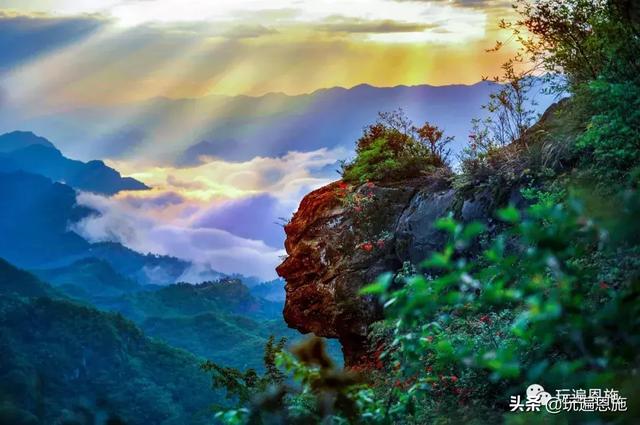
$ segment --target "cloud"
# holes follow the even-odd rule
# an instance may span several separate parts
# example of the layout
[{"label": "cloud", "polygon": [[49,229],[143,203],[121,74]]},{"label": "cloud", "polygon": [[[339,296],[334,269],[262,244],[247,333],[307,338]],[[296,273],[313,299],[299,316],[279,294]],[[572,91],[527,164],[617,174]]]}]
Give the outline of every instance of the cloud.
[{"label": "cloud", "polygon": [[141,173],[145,182],[157,182],[152,190],[141,192],[125,192],[109,198],[82,192],[78,197],[78,202],[98,212],[74,225],[74,230],[90,241],[115,241],[137,251],[171,255],[193,262],[195,266],[181,279],[194,281],[211,275],[213,270],[225,273],[239,273],[256,276],[266,280],[275,278],[275,269],[283,253],[284,232],[277,222],[280,217],[289,218],[305,194],[329,181],[325,176],[325,167],[333,163],[345,152],[323,149],[312,152],[292,152],[280,158],[258,157],[248,161],[238,163],[216,160],[191,168],[156,168]]},{"label": "cloud", "polygon": [[222,34],[225,37],[235,39],[255,38],[267,35],[271,35],[278,34],[278,31],[272,28],[267,27],[263,25],[239,25],[233,27],[227,31]]},{"label": "cloud", "polygon": [[11,13],[0,10],[0,71],[4,71],[48,53],[84,39],[104,26],[107,21],[102,17],[96,16],[54,17],[41,14],[32,15]]},{"label": "cloud", "polygon": [[385,33],[402,33],[421,32],[438,27],[438,25],[429,23],[403,22],[388,20],[368,20],[338,16],[328,18],[325,23],[318,26],[319,30],[328,32],[376,34]]},{"label": "cloud", "polygon": [[[73,230],[91,241],[117,241],[130,248],[143,253],[149,252],[173,256],[193,262],[196,269],[214,270],[227,274],[238,272],[267,280],[275,277],[274,270],[284,253],[283,249],[270,246],[261,240],[244,238],[221,229],[191,225],[188,221],[175,217],[171,220],[161,220],[156,211],[149,211],[159,207],[152,202],[136,206],[121,198],[109,198],[81,192],[78,197],[78,202],[99,212],[99,215],[86,218],[73,226]],[[190,277],[184,276],[181,280],[194,280],[193,272]]]},{"label": "cloud", "polygon": [[194,223],[197,227],[221,229],[241,237],[261,240],[271,246],[282,246],[284,241],[284,233],[281,226],[277,225],[278,219],[292,213],[282,206],[278,199],[268,194],[261,194],[256,196],[237,200],[232,200],[200,213]]},{"label": "cloud", "polygon": [[166,179],[167,185],[173,187],[180,189],[195,190],[207,190],[207,185],[203,182],[182,180],[178,178],[173,175],[169,174]]},{"label": "cloud", "polygon": [[[117,161],[110,163],[122,173],[143,181],[152,187],[162,190],[173,190],[187,197],[205,202],[218,202],[227,200],[251,197],[263,193],[271,194],[283,202],[299,196],[300,192],[321,185],[334,177],[336,173],[329,173],[327,167],[333,168],[337,162],[350,156],[351,151],[341,147],[331,149],[323,148],[306,152],[291,151],[281,156],[257,157],[244,161],[228,161],[215,157],[203,156],[199,165],[177,168],[168,166],[147,168],[142,170],[136,162]],[[148,196],[145,191],[134,196]]]},{"label": "cloud", "polygon": [[138,208],[166,208],[175,205],[179,205],[186,201],[185,197],[176,192],[170,191],[163,191],[148,197],[139,197],[128,194],[123,195],[120,199],[124,200],[133,207]]}]

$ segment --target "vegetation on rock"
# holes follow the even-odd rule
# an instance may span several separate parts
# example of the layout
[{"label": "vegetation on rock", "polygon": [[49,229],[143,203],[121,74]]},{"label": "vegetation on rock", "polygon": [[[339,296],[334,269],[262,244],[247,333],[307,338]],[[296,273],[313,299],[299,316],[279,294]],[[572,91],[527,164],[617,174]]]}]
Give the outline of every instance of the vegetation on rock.
[{"label": "vegetation on rock", "polygon": [[344,182],[361,183],[368,181],[381,181],[400,180],[419,176],[433,172],[436,168],[448,168],[448,160],[449,152],[447,145],[454,139],[444,135],[444,131],[426,121],[421,127],[416,127],[404,114],[402,110],[380,113],[378,121],[364,129],[362,137],[357,141],[356,150],[356,158],[352,161],[342,165],[342,175]]}]

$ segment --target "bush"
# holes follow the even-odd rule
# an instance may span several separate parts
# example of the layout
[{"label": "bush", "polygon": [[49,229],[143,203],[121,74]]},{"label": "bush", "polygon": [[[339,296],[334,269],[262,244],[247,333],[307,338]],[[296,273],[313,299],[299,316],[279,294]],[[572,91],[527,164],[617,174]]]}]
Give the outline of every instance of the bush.
[{"label": "bush", "polygon": [[[511,225],[478,257],[463,254],[485,230],[477,222],[464,227],[450,218],[439,220],[438,226],[452,235],[451,243],[422,264],[430,273],[407,276],[401,289],[391,290],[391,275],[386,275],[363,291],[368,294],[380,294],[387,307],[386,316],[395,334],[386,354],[395,364],[395,380],[407,383],[405,403],[428,404],[436,401],[447,406],[445,414],[458,414],[459,404],[473,401],[500,414],[501,407],[509,398],[509,393],[521,392],[534,381],[550,388],[618,388],[630,397],[636,397],[630,372],[638,362],[640,323],[637,318],[640,289],[637,267],[639,258],[637,226],[625,225],[637,222],[639,194],[632,191],[619,199],[591,203],[603,209],[613,201],[623,206],[620,212],[610,213],[605,221],[590,216],[582,203],[574,199],[562,204],[540,203],[530,208],[525,218],[514,208],[502,209],[497,216]],[[611,418],[603,412],[588,417]]]},{"label": "bush", "polygon": [[[575,156],[580,158],[581,176],[597,180],[597,188],[612,191],[638,163],[640,142],[640,115],[638,111],[640,94],[640,20],[636,3],[624,0],[515,0],[515,6],[521,18],[511,23],[503,22],[501,27],[512,31],[512,38],[521,44],[517,55],[504,65],[505,75],[496,81],[506,83],[499,93],[513,95],[493,96],[488,106],[492,114],[488,124],[483,125],[484,132],[476,132],[465,155],[472,168],[482,164],[488,156],[486,146],[491,147],[494,140],[504,140],[500,136],[502,128],[517,128],[521,136],[526,135],[527,120],[522,120],[523,126],[501,125],[515,121],[511,117],[522,111],[520,100],[527,94],[519,95],[529,75],[544,74],[551,92],[571,95],[570,120],[566,116],[564,123],[574,134],[569,138],[576,142],[571,147]],[[556,132],[547,139],[561,146],[562,134]],[[522,142],[522,137],[508,137],[508,142]],[[532,65],[521,70],[526,63]],[[499,42],[496,50],[504,44]],[[519,133],[511,131],[507,135]]]},{"label": "bush", "polygon": [[585,155],[584,163],[592,172],[597,179],[606,185],[613,181],[624,181],[631,171],[640,164],[640,86],[631,82],[613,83],[598,79],[589,85],[587,97],[594,112],[589,121],[586,129],[578,139],[577,145]]},{"label": "bush", "polygon": [[342,165],[342,180],[353,183],[363,183],[367,181],[392,181],[416,177],[433,172],[437,168],[448,168],[447,162],[449,153],[447,146],[454,138],[445,137],[443,131],[427,122],[421,127],[415,127],[402,111],[398,110],[390,113],[381,113],[377,122],[365,128],[363,135],[357,142],[356,152],[357,156],[353,161]]}]

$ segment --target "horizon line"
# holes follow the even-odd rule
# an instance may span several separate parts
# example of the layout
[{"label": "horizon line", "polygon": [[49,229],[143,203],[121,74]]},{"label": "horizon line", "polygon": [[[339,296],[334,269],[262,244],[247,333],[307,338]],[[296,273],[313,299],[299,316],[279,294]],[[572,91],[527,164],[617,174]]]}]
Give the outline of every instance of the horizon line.
[{"label": "horizon line", "polygon": [[349,87],[341,86],[321,87],[310,92],[306,92],[297,94],[291,94],[280,91],[271,91],[259,95],[243,94],[237,94],[233,95],[227,94],[218,94],[214,93],[193,97],[173,97],[160,95],[151,97],[145,99],[130,101],[122,104],[128,104],[148,102],[158,100],[181,101],[194,101],[217,97],[222,98],[243,98],[258,99],[269,96],[277,96],[294,97],[311,96],[321,92],[336,90],[352,90],[361,87],[367,87],[377,89],[415,88],[426,87],[432,88],[465,87],[470,87],[485,83],[492,84],[498,84],[494,82],[481,79],[474,83],[467,84],[465,83],[455,83],[438,85],[425,83],[411,85],[403,84],[399,84],[392,86],[378,86],[368,83],[360,83]]}]

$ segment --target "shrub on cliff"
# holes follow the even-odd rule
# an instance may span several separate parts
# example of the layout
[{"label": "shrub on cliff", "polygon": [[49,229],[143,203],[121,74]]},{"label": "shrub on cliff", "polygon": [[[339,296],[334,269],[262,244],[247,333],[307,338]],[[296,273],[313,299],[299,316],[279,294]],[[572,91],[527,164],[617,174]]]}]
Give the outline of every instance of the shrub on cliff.
[{"label": "shrub on cliff", "polygon": [[611,183],[623,182],[640,160],[640,67],[640,8],[637,1],[623,0],[547,0],[536,2],[516,0],[522,19],[511,26],[516,31],[526,28],[533,36],[525,41],[523,53],[540,63],[543,70],[549,73],[561,73],[565,76],[566,86],[561,88],[572,94],[573,114],[582,124],[576,139],[576,149],[585,175],[598,180],[599,189],[612,188]]},{"label": "shrub on cliff", "polygon": [[[505,84],[487,105],[490,115],[486,122],[477,121],[462,162],[465,179],[473,186],[486,175],[504,174],[503,162],[515,162],[525,166],[513,168],[516,175],[525,170],[553,175],[553,167],[544,168],[546,163],[569,158],[578,163],[581,176],[597,181],[597,189],[615,191],[618,183],[624,183],[640,160],[640,54],[640,8],[636,2],[627,0],[515,0],[515,6],[521,18],[513,22],[502,22],[501,28],[512,31],[512,36],[521,46],[516,56],[503,65],[504,75],[494,81]],[[572,99],[563,106],[562,127],[546,134],[543,143],[531,144],[531,132],[527,129],[532,116],[523,106],[527,96],[527,87],[531,75],[545,75],[549,90],[561,95],[570,94]],[[494,149],[512,143],[508,149]],[[506,45],[498,42],[496,50]]]},{"label": "shrub on cliff", "polygon": [[447,168],[449,152],[447,145],[454,139],[444,135],[443,131],[437,127],[427,122],[420,127],[416,127],[404,114],[402,110],[385,113],[380,113],[378,121],[364,129],[362,137],[357,141],[356,152],[357,156],[353,161],[343,164],[342,169],[343,180],[354,183],[362,183],[366,181],[390,181],[416,177],[433,172],[436,168]]}]

